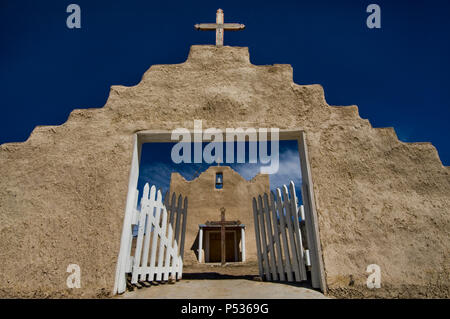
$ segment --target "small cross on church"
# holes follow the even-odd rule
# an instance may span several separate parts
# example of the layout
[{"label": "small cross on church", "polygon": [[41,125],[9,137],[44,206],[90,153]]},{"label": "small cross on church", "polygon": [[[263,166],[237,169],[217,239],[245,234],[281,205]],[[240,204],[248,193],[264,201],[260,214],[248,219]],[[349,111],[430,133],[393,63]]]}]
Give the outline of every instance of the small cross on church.
[{"label": "small cross on church", "polygon": [[195,24],[195,27],[197,30],[210,31],[216,30],[216,46],[220,47],[223,46],[224,31],[237,31],[245,29],[245,25],[237,23],[224,23],[224,15],[222,9],[218,9],[216,15],[216,23],[209,23]]}]

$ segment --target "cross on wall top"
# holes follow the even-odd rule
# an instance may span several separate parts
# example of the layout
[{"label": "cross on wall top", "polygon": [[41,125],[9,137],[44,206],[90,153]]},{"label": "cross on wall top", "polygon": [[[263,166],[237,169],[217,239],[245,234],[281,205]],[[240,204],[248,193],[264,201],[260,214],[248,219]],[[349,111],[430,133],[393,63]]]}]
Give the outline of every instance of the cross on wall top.
[{"label": "cross on wall top", "polygon": [[195,29],[205,31],[216,31],[216,46],[220,47],[223,46],[224,31],[239,31],[245,29],[245,25],[237,23],[224,23],[224,15],[222,9],[218,9],[216,13],[216,23],[209,23],[195,24]]}]

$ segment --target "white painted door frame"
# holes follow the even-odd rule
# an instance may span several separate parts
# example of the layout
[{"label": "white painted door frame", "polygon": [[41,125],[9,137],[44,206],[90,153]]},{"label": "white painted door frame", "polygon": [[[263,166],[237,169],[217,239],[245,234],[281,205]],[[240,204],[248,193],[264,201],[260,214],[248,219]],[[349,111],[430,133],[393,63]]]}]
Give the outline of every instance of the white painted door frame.
[{"label": "white painted door frame", "polygon": [[[319,237],[318,220],[316,209],[311,172],[309,161],[305,132],[301,129],[293,129],[289,130],[279,130],[279,140],[297,140],[299,151],[302,176],[303,176],[302,193],[303,202],[305,207],[305,216],[312,222],[308,227],[311,231],[309,241],[314,246],[310,248],[311,261],[315,266],[312,270],[312,277],[313,286],[319,288],[325,292],[326,288],[325,276]],[[136,200],[137,192],[136,193],[139,174],[139,168],[142,145],[144,143],[171,142],[178,142],[171,139],[172,131],[162,130],[147,130],[138,132],[132,136],[132,150],[130,168],[130,173],[124,218],[124,225],[129,225],[134,213],[134,204]],[[123,227],[122,231],[120,248],[116,270],[113,294],[124,292],[126,288],[126,280],[125,275],[128,263],[129,247],[125,247],[127,242],[126,238],[131,235],[131,230],[127,227]],[[190,130],[192,140],[194,140],[194,131]],[[222,130],[223,135],[225,138],[225,130]]]}]

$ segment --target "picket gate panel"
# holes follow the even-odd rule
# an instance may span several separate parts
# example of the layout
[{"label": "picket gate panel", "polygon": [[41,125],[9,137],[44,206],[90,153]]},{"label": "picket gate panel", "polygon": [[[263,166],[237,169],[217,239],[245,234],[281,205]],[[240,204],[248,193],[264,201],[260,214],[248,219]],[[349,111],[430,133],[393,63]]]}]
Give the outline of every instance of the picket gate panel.
[{"label": "picket gate panel", "polygon": [[[180,195],[178,197],[174,194],[166,194],[164,204],[161,190],[157,190],[155,186],[150,187],[148,182],[144,187],[139,209],[135,209],[131,222],[129,226],[132,230],[127,245],[129,253],[125,275],[131,275],[130,284],[136,284],[139,282],[166,281],[172,278],[178,280],[182,278],[183,256],[185,231],[186,229],[188,199]],[[137,235],[133,236],[133,227],[137,227]],[[136,190],[135,207],[137,206],[138,198],[138,193]],[[175,227],[178,231],[178,240],[176,237]],[[134,253],[132,256],[133,250],[133,242],[135,242]]]},{"label": "picket gate panel", "polygon": [[253,202],[254,222],[255,231],[255,235],[257,251],[258,260],[258,264],[259,272],[262,279],[263,277],[264,272],[263,269],[263,265],[261,249],[260,233],[259,220],[259,213],[257,203],[255,198],[253,198],[252,202]]},{"label": "picket gate panel", "polygon": [[270,253],[270,257],[269,264],[270,262],[271,273],[273,280],[278,280],[278,274],[276,266],[276,258],[274,248],[274,242],[272,225],[267,198],[267,194],[264,194],[264,198],[263,202],[260,202],[262,206],[263,211],[262,216],[265,216],[265,221],[267,233],[268,247],[268,253]]},{"label": "picket gate panel", "polygon": [[295,194],[295,185],[291,181],[288,188],[285,184],[281,189],[277,188],[274,193],[270,191],[270,199],[268,194],[264,194],[253,198],[253,206],[256,244],[257,248],[260,277],[266,280],[297,281],[297,282],[307,280],[306,263],[301,231],[299,221],[299,209],[297,206],[297,198]]},{"label": "picket gate panel", "polygon": [[[275,242],[276,249],[277,253],[277,266],[279,277],[281,281],[285,281],[286,279],[285,273],[286,273],[283,261],[283,256],[281,247],[280,236],[280,231],[279,224],[275,207],[275,201],[273,192],[271,192],[270,195],[270,206],[268,206],[270,209],[272,213],[273,227]],[[264,194],[265,198],[268,198],[267,194]]]}]

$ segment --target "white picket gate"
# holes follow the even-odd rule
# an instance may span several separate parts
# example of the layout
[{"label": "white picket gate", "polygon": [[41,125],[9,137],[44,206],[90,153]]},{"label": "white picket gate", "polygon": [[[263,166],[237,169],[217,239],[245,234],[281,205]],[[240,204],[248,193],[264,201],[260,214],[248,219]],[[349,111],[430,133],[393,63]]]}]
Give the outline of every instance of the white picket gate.
[{"label": "white picket gate", "polygon": [[[150,188],[148,182],[144,188],[139,210],[135,209],[130,223],[128,227],[132,228],[137,226],[137,236],[133,236],[133,232],[131,231],[126,244],[128,256],[125,269],[125,274],[132,275],[129,284],[135,285],[139,282],[168,281],[170,278],[178,280],[182,278],[184,239],[186,226],[187,210],[187,198],[178,197],[178,204],[177,206],[176,195],[172,194],[172,202],[170,201],[169,194],[166,192],[165,201],[163,205],[161,190],[156,191],[155,185]],[[138,194],[136,190],[135,207],[137,206]],[[119,292],[123,292],[123,287]],[[179,245],[180,241],[181,234],[181,245]],[[134,255],[130,254],[134,251]]]},{"label": "white picket gate", "polygon": [[260,275],[264,280],[285,281],[303,281],[307,280],[306,266],[305,267],[306,255],[302,242],[302,236],[300,227],[294,183],[291,181],[289,186],[290,190],[284,185],[281,191],[278,187],[275,194],[271,192],[270,197],[266,194],[253,199],[253,204],[256,244],[257,244],[258,262]]}]

